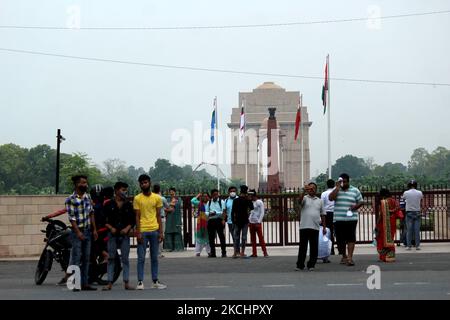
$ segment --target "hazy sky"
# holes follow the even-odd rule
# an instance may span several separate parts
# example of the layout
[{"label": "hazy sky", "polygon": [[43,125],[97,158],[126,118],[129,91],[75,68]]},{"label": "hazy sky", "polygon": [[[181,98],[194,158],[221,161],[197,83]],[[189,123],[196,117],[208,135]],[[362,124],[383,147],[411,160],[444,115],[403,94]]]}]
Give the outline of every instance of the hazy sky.
[{"label": "hazy sky", "polygon": [[[0,144],[15,143],[25,147],[46,144],[55,147],[56,128],[61,128],[67,140],[62,145],[62,153],[85,152],[98,164],[109,158],[121,158],[129,165],[142,166],[147,170],[158,157],[169,158],[175,143],[170,139],[175,129],[193,130],[194,121],[202,121],[205,128],[209,127],[213,97],[218,96],[221,128],[230,120],[231,108],[238,105],[238,91],[250,91],[265,81],[273,81],[290,91],[300,91],[313,123],[310,131],[311,171],[313,175],[324,171],[327,165],[326,118],[322,115],[321,94],[322,80],[201,72],[58,58],[0,51]],[[188,30],[60,30],[0,29],[0,47],[86,57],[160,64],[284,74],[322,76],[326,54],[330,53],[331,77],[419,82],[450,83],[450,14],[381,20],[379,25],[368,25],[366,21],[264,28]],[[185,1],[38,1],[0,0],[0,25],[43,26],[67,27],[79,9],[81,27],[153,27],[260,24],[339,19],[362,17],[378,11],[381,16],[444,10],[450,9],[450,3],[444,0],[414,1],[301,1],[237,0],[217,1],[207,0]],[[430,151],[441,145],[450,149],[450,86],[421,86],[331,81],[332,134],[332,161],[346,154],[373,158],[378,165],[389,161],[406,163],[415,147],[424,147]]]}]

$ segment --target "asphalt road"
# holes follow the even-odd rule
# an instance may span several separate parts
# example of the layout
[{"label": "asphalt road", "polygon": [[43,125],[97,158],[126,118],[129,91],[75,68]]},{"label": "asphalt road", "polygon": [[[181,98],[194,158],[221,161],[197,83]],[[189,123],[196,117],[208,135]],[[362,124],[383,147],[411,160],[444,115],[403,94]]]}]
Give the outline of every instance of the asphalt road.
[{"label": "asphalt road", "polygon": [[[150,263],[147,259],[144,284],[148,287],[143,291],[123,291],[121,277],[110,292],[71,292],[65,287],[59,287],[54,284],[63,276],[56,263],[42,286],[34,285],[34,271],[38,261],[0,261],[0,299],[25,299],[29,300],[52,299],[155,299],[206,300],[210,299],[229,300],[293,300],[312,299],[316,300],[331,299],[353,300],[360,299],[425,299],[450,300],[450,253],[397,254],[397,262],[391,264],[377,263],[375,255],[355,255],[356,266],[350,267],[339,264],[339,257],[331,256],[332,263],[327,264],[317,263],[315,271],[295,271],[296,256],[278,256],[266,258],[244,259],[194,257],[184,258],[164,258],[160,260],[160,281],[167,284],[168,288],[164,290],[150,289]],[[366,272],[370,265],[380,266],[381,273],[380,289],[369,289],[367,285],[368,278],[373,275]],[[131,259],[131,284],[136,285],[136,259]],[[373,278],[369,283],[377,285]]]}]

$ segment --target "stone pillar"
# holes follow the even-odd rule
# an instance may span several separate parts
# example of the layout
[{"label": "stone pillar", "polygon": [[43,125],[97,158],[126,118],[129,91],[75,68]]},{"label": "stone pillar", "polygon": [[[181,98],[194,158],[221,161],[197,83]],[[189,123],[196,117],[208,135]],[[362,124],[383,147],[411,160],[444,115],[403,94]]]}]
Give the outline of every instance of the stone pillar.
[{"label": "stone pillar", "polygon": [[268,121],[267,129],[268,141],[268,178],[267,182],[269,191],[278,191],[280,186],[279,161],[278,154],[279,156],[279,134],[277,128],[277,123],[275,115],[276,108],[269,108],[270,115]]}]

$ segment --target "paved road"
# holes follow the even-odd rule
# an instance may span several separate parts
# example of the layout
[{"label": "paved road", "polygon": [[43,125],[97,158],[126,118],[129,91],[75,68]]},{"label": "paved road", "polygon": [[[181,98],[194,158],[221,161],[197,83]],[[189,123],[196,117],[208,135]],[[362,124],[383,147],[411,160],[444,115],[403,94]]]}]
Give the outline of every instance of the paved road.
[{"label": "paved road", "polygon": [[[43,285],[35,286],[33,278],[37,261],[0,261],[0,299],[178,299],[214,299],[237,300],[246,299],[257,300],[342,299],[346,300],[365,299],[450,299],[450,253],[422,253],[397,254],[397,262],[392,264],[377,263],[375,255],[359,255],[355,257],[356,266],[350,267],[339,265],[339,257],[332,256],[330,264],[318,263],[315,272],[301,271],[294,271],[296,256],[273,256],[269,258],[243,259],[220,258],[210,259],[205,257],[163,258],[160,263],[160,280],[169,286],[167,290],[124,291],[118,282],[110,292],[70,292],[67,288],[54,285],[63,274],[55,264]],[[378,265],[381,269],[381,289],[368,290],[366,281],[370,275],[366,273],[369,265]],[[136,259],[131,260],[131,283],[136,284]],[[145,285],[149,286],[149,264],[147,260]]]}]

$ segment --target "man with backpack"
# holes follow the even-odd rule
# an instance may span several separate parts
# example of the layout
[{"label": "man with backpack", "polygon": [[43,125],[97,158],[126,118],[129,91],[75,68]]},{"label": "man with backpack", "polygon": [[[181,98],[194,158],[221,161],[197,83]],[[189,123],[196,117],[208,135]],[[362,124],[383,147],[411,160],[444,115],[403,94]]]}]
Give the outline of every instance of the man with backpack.
[{"label": "man with backpack", "polygon": [[208,201],[205,208],[205,212],[208,218],[208,222],[207,226],[211,251],[209,258],[215,258],[216,256],[215,242],[216,234],[218,234],[220,242],[222,254],[222,258],[226,257],[226,248],[224,232],[225,221],[224,219],[223,212],[225,208],[225,202],[219,198],[219,192],[216,188],[211,191],[211,200]]}]

